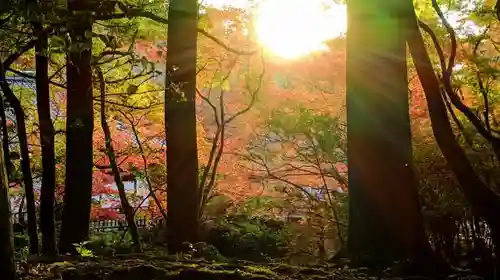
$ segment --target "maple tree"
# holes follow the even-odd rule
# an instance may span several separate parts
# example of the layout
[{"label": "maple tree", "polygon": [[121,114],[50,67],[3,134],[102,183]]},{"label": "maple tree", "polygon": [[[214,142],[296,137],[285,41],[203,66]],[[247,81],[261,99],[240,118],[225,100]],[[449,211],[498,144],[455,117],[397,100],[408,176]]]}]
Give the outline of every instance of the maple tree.
[{"label": "maple tree", "polygon": [[[280,108],[274,110],[265,125],[265,129],[259,132],[247,147],[247,152],[243,157],[249,162],[245,166],[254,172],[254,179],[262,183],[265,195],[279,199],[282,203],[277,214],[281,216],[305,216],[312,230],[320,229],[317,236],[312,237],[317,243],[319,249],[324,248],[323,238],[335,239],[341,247],[345,245],[346,223],[345,210],[345,203],[342,199],[342,194],[347,190],[346,155],[346,144],[345,133],[338,118],[332,117],[327,113],[310,109],[295,101],[282,102]],[[319,226],[328,224],[327,229]]]}]

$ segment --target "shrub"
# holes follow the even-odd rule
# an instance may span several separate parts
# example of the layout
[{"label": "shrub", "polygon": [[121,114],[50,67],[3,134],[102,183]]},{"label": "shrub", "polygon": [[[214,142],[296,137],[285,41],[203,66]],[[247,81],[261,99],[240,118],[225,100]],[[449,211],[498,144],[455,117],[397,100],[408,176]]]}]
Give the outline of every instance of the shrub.
[{"label": "shrub", "polygon": [[288,246],[291,240],[291,235],[285,224],[280,221],[272,219],[259,217],[252,217],[244,215],[230,215],[217,219],[204,233],[204,238],[207,243],[215,246],[223,256],[230,258],[235,258],[252,261],[266,261],[272,258],[280,258],[285,257]]},{"label": "shrub", "polygon": [[85,247],[93,252],[98,255],[112,255],[117,253],[119,254],[132,252],[132,243],[130,235],[128,233],[118,232],[104,232],[100,233],[95,233],[91,236],[91,240],[87,242]]}]

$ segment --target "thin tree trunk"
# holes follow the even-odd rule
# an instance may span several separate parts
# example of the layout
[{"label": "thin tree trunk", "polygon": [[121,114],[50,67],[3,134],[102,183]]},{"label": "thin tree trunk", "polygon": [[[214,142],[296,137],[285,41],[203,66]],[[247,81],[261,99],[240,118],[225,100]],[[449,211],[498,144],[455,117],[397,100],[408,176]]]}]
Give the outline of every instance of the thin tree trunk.
[{"label": "thin tree trunk", "polygon": [[120,176],[120,172],[116,162],[116,158],[112,142],[111,132],[106,119],[105,96],[105,81],[101,69],[97,68],[97,72],[99,79],[100,88],[101,124],[105,137],[106,153],[108,157],[113,174],[115,182],[118,188],[121,205],[126,217],[129,231],[131,235],[135,251],[138,252],[142,251],[142,248],[137,226],[134,217],[135,216],[133,207],[129,203],[126,194],[124,185]]},{"label": "thin tree trunk", "polygon": [[409,116],[405,29],[401,29],[401,17],[400,0],[350,0],[348,4],[347,69],[347,105],[349,180],[349,228],[348,249],[351,261],[356,265],[389,265],[396,260],[425,261],[432,252],[424,231],[423,220],[419,204],[412,161],[411,129]]},{"label": "thin tree trunk", "polygon": [[13,165],[12,164],[10,156],[9,138],[8,129],[7,118],[5,112],[5,106],[3,96],[0,96],[0,118],[2,133],[2,144],[7,174],[9,181],[12,174]]},{"label": "thin tree trunk", "polygon": [[85,12],[88,0],[68,0],[68,8],[72,15],[69,21],[74,49],[68,53],[67,74],[67,111],[66,134],[66,178],[65,185],[64,206],[59,247],[61,253],[76,253],[72,244],[82,242],[88,239],[92,191],[93,157],[93,131],[94,127],[92,77],[91,66],[91,55],[92,41],[88,34],[92,29],[91,16]]},{"label": "thin tree trunk", "polygon": [[[12,280],[16,279],[16,273],[14,255],[14,249],[10,203],[8,193],[8,178],[4,158],[3,160],[2,152],[0,152],[0,221],[0,274],[3,280]],[[0,147],[3,150],[1,146]]]},{"label": "thin tree trunk", "polygon": [[[42,235],[42,253],[45,255],[57,255],[55,232],[54,210],[56,177],[55,174],[54,129],[50,113],[50,94],[48,68],[47,47],[48,41],[46,35],[41,35],[35,47],[36,74],[37,108],[40,126],[40,137],[42,157],[42,180],[40,200],[40,227]],[[41,24],[33,24],[37,33],[41,32],[42,28]]]},{"label": "thin tree trunk", "polygon": [[[143,161],[144,169],[144,173],[149,192],[155,202],[156,203],[161,215],[162,215],[165,220],[167,219],[166,211],[164,210],[162,205],[160,201],[155,193],[150,177],[148,173],[148,163],[142,143],[139,138],[139,135],[133,120],[129,118],[123,113],[121,114],[128,120],[131,125],[132,131],[134,134],[135,141],[136,141]],[[134,181],[134,187],[136,188],[137,183],[138,182]]]},{"label": "thin tree trunk", "polygon": [[26,225],[24,214],[24,208],[25,196],[24,194],[21,198],[21,199],[18,210],[19,215],[18,220],[19,223],[24,226]]},{"label": "thin tree trunk", "polygon": [[169,5],[168,19],[169,17],[167,48],[167,72],[165,102],[165,120],[168,145],[167,152],[167,220],[169,253],[174,253],[182,251],[182,242],[196,242],[199,238],[199,201],[197,143],[195,102],[196,90],[196,64],[197,44],[198,0],[171,0]]},{"label": "thin tree trunk", "polygon": [[495,252],[498,261],[500,254],[500,218],[497,213],[500,213],[500,196],[483,183],[471,165],[464,151],[457,142],[447,114],[447,109],[443,99],[439,81],[436,76],[419,29],[413,7],[410,1],[408,0],[408,16],[409,20],[407,25],[410,30],[408,41],[409,48],[426,97],[433,131],[436,141],[442,152],[448,164],[453,171],[459,182],[462,191],[470,204],[475,215],[483,217],[490,227],[492,240],[495,245]]},{"label": "thin tree trunk", "polygon": [[28,232],[30,243],[29,249],[31,255],[37,255],[39,250],[38,246],[37,220],[36,215],[35,200],[34,195],[32,174],[30,164],[29,148],[28,144],[24,111],[18,98],[14,94],[7,83],[0,83],[1,88],[10,104],[14,109],[16,116],[16,124],[19,141],[21,157],[21,167],[26,198],[28,219]]}]

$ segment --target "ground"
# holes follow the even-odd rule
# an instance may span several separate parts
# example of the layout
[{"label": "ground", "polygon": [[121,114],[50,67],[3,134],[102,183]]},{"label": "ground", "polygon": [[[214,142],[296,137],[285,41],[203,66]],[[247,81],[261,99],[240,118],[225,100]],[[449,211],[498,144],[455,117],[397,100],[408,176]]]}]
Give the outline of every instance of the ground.
[{"label": "ground", "polygon": [[48,264],[38,263],[24,266],[21,279],[32,280],[36,279],[45,280],[156,280],[246,280],[290,279],[305,280],[320,280],[327,279],[342,280],[375,279],[464,279],[482,279],[465,273],[444,277],[433,278],[417,277],[384,277],[368,276],[363,269],[337,268],[331,265],[305,266],[301,267],[282,264],[259,264],[247,262],[225,263],[220,263],[204,261],[174,261],[172,256],[164,257],[150,257],[143,255],[124,255],[102,260],[92,260],[64,261]]}]

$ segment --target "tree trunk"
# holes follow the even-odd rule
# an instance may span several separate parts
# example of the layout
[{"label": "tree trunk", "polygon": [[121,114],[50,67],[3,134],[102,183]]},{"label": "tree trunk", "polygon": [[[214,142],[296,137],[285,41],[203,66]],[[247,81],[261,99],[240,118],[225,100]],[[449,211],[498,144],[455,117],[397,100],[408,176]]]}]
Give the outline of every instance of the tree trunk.
[{"label": "tree trunk", "polygon": [[418,26],[413,7],[409,1],[408,6],[409,20],[407,25],[410,30],[408,41],[409,48],[420,80],[424,89],[430,116],[432,128],[436,141],[448,164],[453,171],[459,182],[461,189],[471,206],[472,210],[476,216],[483,217],[490,227],[492,240],[495,246],[495,252],[498,261],[500,254],[500,218],[497,213],[500,213],[500,196],[485,184],[479,177],[471,165],[464,151],[457,142],[451,125],[448,116],[446,105],[442,97],[442,93],[440,85],[433,68]]},{"label": "tree trunk", "polygon": [[129,231],[131,235],[134,246],[135,252],[141,252],[142,248],[137,226],[135,222],[135,215],[133,207],[129,203],[126,194],[124,185],[122,180],[120,176],[120,171],[116,162],[116,158],[114,150],[112,144],[112,139],[110,129],[107,122],[106,118],[105,97],[105,83],[103,75],[100,69],[98,67],[97,72],[99,79],[100,87],[101,123],[105,138],[106,152],[108,157],[113,174],[115,182],[118,188],[121,205],[126,217]]},{"label": "tree trunk", "polygon": [[0,98],[0,118],[2,133],[2,145],[6,168],[9,181],[10,183],[10,179],[12,174],[13,165],[11,161],[10,156],[9,138],[8,129],[7,118],[5,112],[6,107],[5,109],[4,99],[2,95]]},{"label": "tree trunk", "polygon": [[[42,253],[45,255],[57,255],[55,233],[54,208],[55,198],[55,187],[56,183],[55,168],[54,131],[50,111],[50,97],[47,52],[47,35],[41,35],[35,47],[36,71],[37,108],[40,127],[40,137],[42,157],[42,179],[40,199],[40,227],[42,235]],[[42,29],[41,24],[34,24],[36,32],[40,33]]]},{"label": "tree trunk", "polygon": [[18,220],[19,223],[24,226],[26,225],[26,223],[24,215],[24,209],[25,195],[23,195],[19,204],[18,213],[19,213]]},{"label": "tree trunk", "polygon": [[195,106],[196,84],[196,69],[198,0],[170,0],[168,16],[169,19],[167,47],[167,68],[165,110],[166,133],[168,141],[167,156],[167,188],[168,240],[169,252],[174,253],[182,251],[182,242],[196,242],[199,238],[199,204],[197,142]]},{"label": "tree trunk", "polygon": [[[166,211],[164,209],[158,197],[155,193],[150,177],[148,173],[148,163],[145,152],[140,139],[139,140],[139,135],[135,125],[133,119],[129,119],[125,114],[122,114],[130,123],[134,137],[135,141],[136,141],[143,161],[144,167],[144,176],[151,196],[155,202],[161,215],[162,215],[165,220],[167,219]],[[134,180],[134,187],[136,193],[137,191],[137,182],[138,181]]]},{"label": "tree trunk", "polygon": [[408,260],[419,261],[432,253],[425,234],[412,164],[411,134],[409,114],[405,30],[401,28],[399,0],[351,0],[348,5],[347,68],[347,105],[349,181],[350,216],[348,245],[351,261],[357,265],[388,265],[397,260]]},{"label": "tree trunk", "polygon": [[[16,279],[16,273],[14,257],[14,247],[13,240],[12,223],[10,205],[8,193],[8,179],[5,162],[1,151],[0,153],[0,223],[0,274],[4,280],[12,280]],[[0,146],[2,150],[4,149]]]},{"label": "tree trunk", "polygon": [[66,179],[65,184],[64,207],[59,247],[60,253],[76,253],[72,244],[85,241],[89,235],[89,225],[91,205],[92,189],[93,157],[93,131],[94,127],[92,78],[91,65],[91,53],[92,41],[88,34],[92,29],[92,24],[89,13],[84,12],[87,0],[68,0],[68,8],[72,15],[69,23],[71,32],[72,46],[67,58],[67,112],[66,135]]},{"label": "tree trunk", "polygon": [[35,200],[33,186],[33,182],[30,163],[29,147],[28,144],[24,111],[18,98],[14,94],[7,83],[0,83],[1,88],[5,95],[8,101],[14,109],[16,117],[16,125],[20,148],[21,158],[21,168],[23,176],[23,180],[25,191],[27,207],[28,225],[28,232],[30,243],[29,251],[31,255],[37,255],[39,250],[38,246],[37,220],[36,215]]}]

